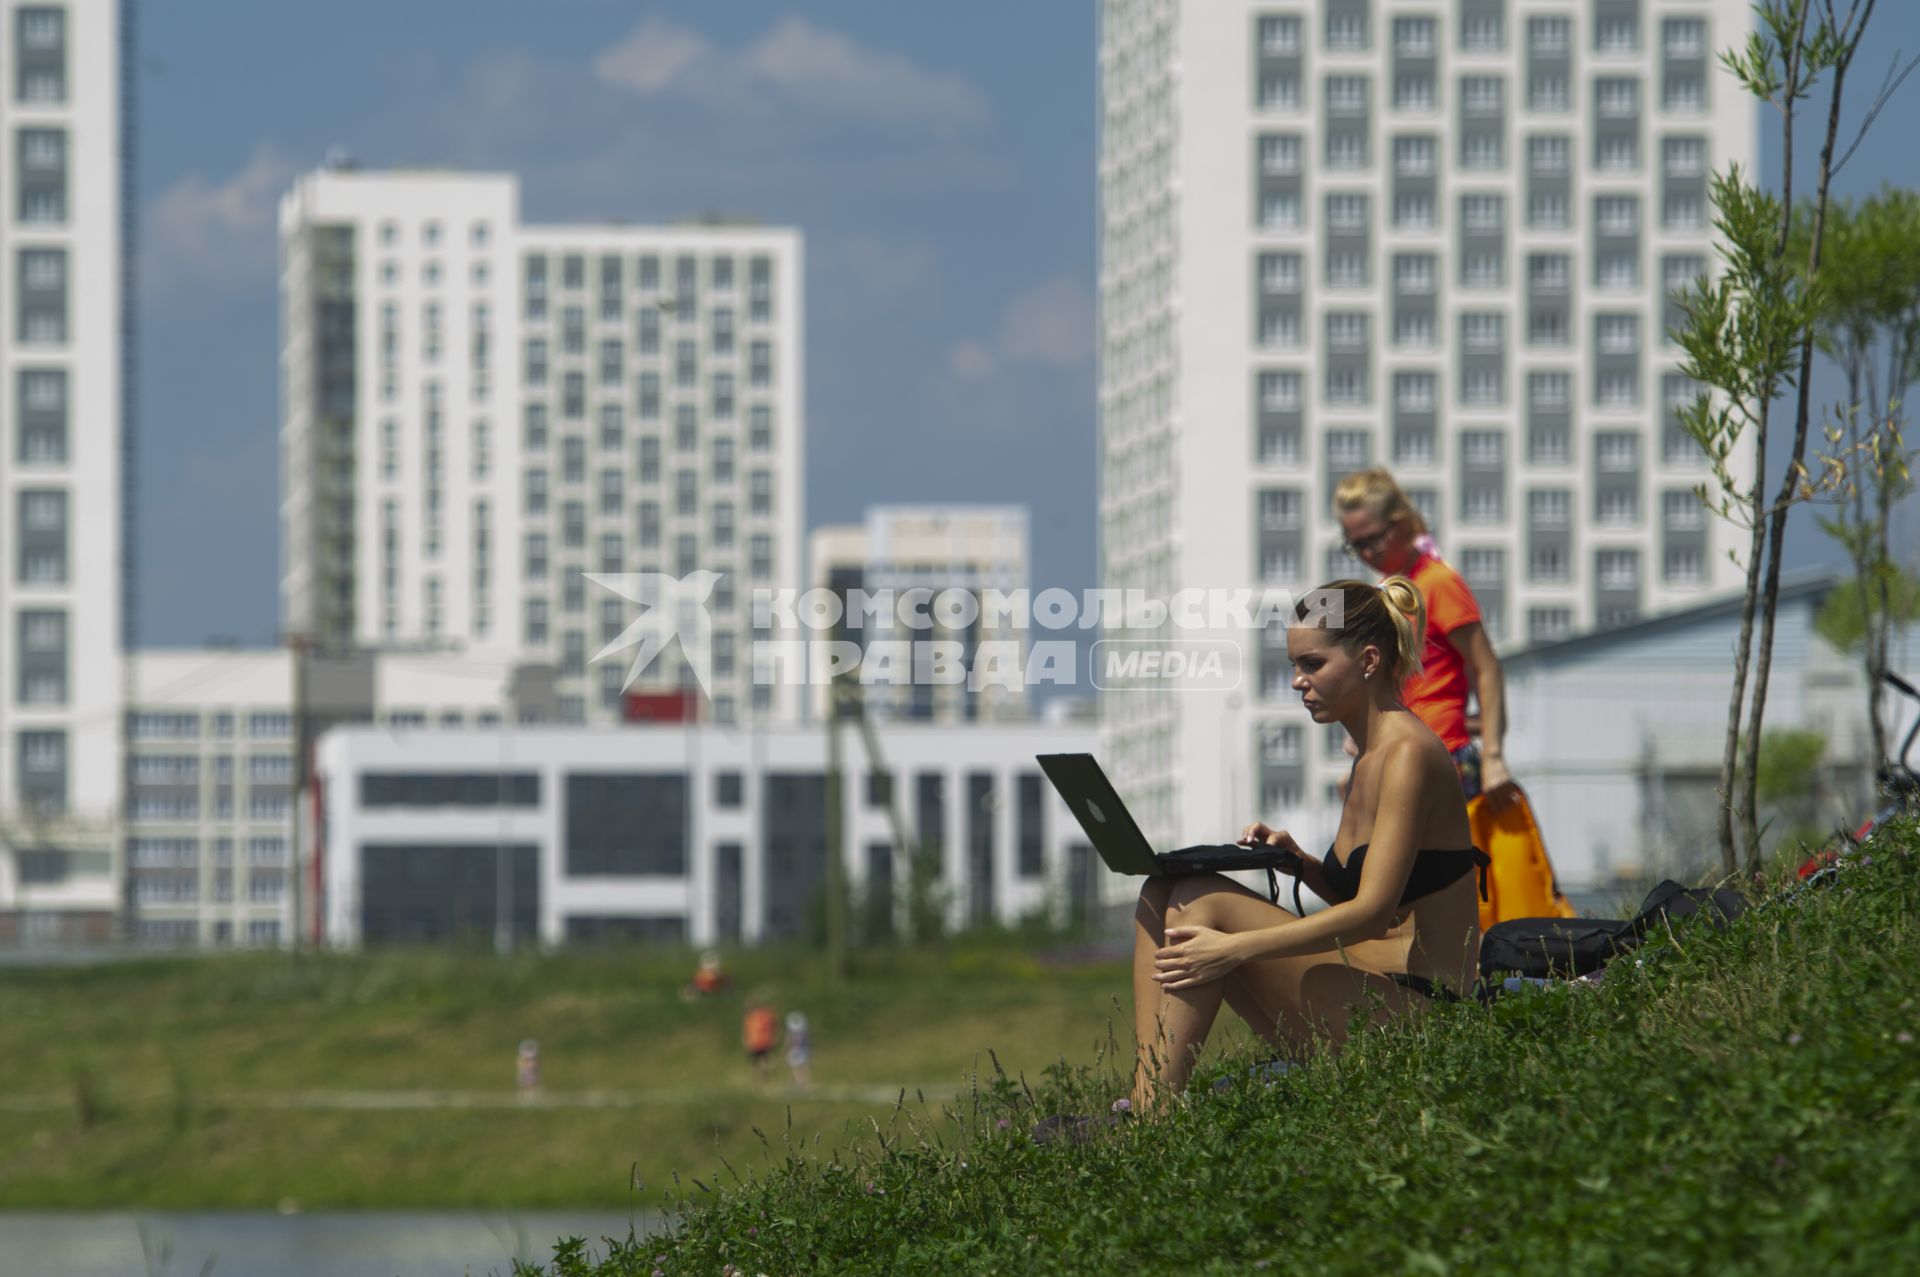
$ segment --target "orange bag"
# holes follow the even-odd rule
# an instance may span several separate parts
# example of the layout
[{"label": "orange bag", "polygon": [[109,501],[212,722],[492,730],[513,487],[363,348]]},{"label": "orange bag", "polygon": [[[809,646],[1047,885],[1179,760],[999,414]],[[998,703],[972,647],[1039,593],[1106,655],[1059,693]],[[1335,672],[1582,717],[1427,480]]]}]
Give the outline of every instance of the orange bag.
[{"label": "orange bag", "polygon": [[1488,872],[1487,897],[1479,902],[1481,930],[1512,918],[1575,917],[1574,909],[1557,888],[1550,861],[1527,797],[1517,784],[1502,789],[1490,798],[1486,793],[1467,800],[1468,814],[1475,844],[1488,854],[1492,862]]}]

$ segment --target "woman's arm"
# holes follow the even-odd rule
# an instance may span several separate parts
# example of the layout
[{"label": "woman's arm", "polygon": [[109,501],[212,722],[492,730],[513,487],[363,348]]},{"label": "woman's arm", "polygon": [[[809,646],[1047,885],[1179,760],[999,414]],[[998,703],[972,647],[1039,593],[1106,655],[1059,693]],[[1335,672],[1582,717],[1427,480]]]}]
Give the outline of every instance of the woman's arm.
[{"label": "woman's arm", "polygon": [[1482,792],[1490,793],[1512,782],[1512,775],[1504,760],[1504,738],[1506,727],[1504,708],[1504,676],[1483,624],[1474,622],[1449,632],[1446,637],[1462,658],[1478,702],[1481,728]]},{"label": "woman's arm", "polygon": [[1271,828],[1263,823],[1256,822],[1245,829],[1238,840],[1241,845],[1261,845],[1274,847],[1290,852],[1294,859],[1293,875],[1301,880],[1305,886],[1323,899],[1331,899],[1326,883],[1322,859],[1302,849],[1288,832]]},{"label": "woman's arm", "polygon": [[[1323,951],[1335,946],[1379,937],[1398,910],[1416,857],[1422,791],[1429,782],[1417,741],[1404,741],[1392,747],[1384,757],[1371,838],[1354,899],[1336,903],[1297,922],[1234,935],[1231,939],[1242,961]],[[1327,895],[1310,879],[1305,879],[1321,896]]]}]

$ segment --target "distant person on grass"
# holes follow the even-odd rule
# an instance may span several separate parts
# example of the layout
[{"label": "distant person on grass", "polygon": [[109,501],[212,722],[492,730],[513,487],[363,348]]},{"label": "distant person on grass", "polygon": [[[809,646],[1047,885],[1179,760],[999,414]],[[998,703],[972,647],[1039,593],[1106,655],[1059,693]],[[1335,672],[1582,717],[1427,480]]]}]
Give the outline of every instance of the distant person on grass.
[{"label": "distant person on grass", "polygon": [[804,1091],[811,1087],[810,1061],[812,1048],[810,1027],[806,1014],[795,1009],[786,1017],[786,1057],[794,1088]]},{"label": "distant person on grass", "polygon": [[773,1008],[762,1001],[756,1001],[747,1008],[742,1021],[742,1040],[756,1086],[764,1088],[769,1080],[771,1058],[778,1036],[778,1018]]},{"label": "distant person on grass", "polygon": [[1476,976],[1480,935],[1475,880],[1486,859],[1473,847],[1461,785],[1447,747],[1402,701],[1401,686],[1419,668],[1426,621],[1421,593],[1402,576],[1378,586],[1348,580],[1320,587],[1340,595],[1342,628],[1315,625],[1304,600],[1287,635],[1294,682],[1314,722],[1343,724],[1359,750],[1334,841],[1324,860],[1301,849],[1287,832],[1255,822],[1239,840],[1285,849],[1298,876],[1331,906],[1304,919],[1219,874],[1149,879],[1138,903],[1133,983],[1139,1052],[1132,1104],[1143,1111],[1182,1091],[1223,1002],[1286,1056],[1299,1056],[1319,1037],[1339,1044],[1355,1011],[1378,1021],[1439,1000],[1467,997]]}]

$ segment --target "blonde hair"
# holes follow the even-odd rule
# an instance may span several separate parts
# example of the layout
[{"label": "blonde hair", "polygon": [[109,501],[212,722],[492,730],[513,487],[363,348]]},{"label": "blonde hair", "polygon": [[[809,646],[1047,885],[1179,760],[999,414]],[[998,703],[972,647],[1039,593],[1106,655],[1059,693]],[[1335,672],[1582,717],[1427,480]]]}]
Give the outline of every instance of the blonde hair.
[{"label": "blonde hair", "polygon": [[1388,470],[1382,467],[1373,467],[1351,473],[1339,482],[1333,493],[1333,503],[1337,514],[1366,509],[1388,523],[1407,522],[1416,535],[1426,535],[1429,530],[1423,517],[1409,499]]},{"label": "blonde hair", "polygon": [[1421,671],[1427,621],[1424,598],[1417,586],[1407,577],[1396,574],[1378,586],[1347,578],[1324,584],[1295,604],[1296,620],[1307,622],[1309,601],[1326,593],[1339,593],[1343,606],[1338,641],[1352,654],[1369,645],[1378,647],[1396,686]]}]

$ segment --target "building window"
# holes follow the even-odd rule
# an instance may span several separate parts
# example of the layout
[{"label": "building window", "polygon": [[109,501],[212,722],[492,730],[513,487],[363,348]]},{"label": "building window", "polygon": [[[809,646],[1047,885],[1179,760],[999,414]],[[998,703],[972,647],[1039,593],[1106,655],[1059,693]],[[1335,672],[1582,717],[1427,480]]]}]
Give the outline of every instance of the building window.
[{"label": "building window", "polygon": [[1257,87],[1257,105],[1259,110],[1266,112],[1298,111],[1301,107],[1301,97],[1299,76],[1289,73],[1261,73]]},{"label": "building window", "polygon": [[1367,231],[1369,216],[1369,197],[1363,194],[1343,193],[1328,195],[1327,200],[1329,231],[1340,234],[1357,234]]},{"label": "building window", "polygon": [[65,10],[54,6],[33,6],[16,9],[15,57],[16,75],[16,100],[25,105],[43,106],[64,103],[67,97],[66,45],[67,41]]},{"label": "building window", "polygon": [[1326,25],[1326,48],[1332,52],[1363,52],[1369,47],[1367,15],[1363,12],[1333,12],[1328,15]]},{"label": "building window", "polygon": [[1637,550],[1601,550],[1597,556],[1597,571],[1598,583],[1602,589],[1615,590],[1635,590],[1639,583],[1639,560]]},{"label": "building window", "polygon": [[1460,30],[1460,46],[1463,51],[1471,53],[1492,53],[1501,51],[1505,46],[1503,18],[1499,13],[1469,15],[1463,20]]},{"label": "building window", "polygon": [[1639,318],[1634,315],[1604,315],[1596,316],[1597,347],[1600,353],[1612,355],[1636,353],[1639,348]]},{"label": "building window", "polygon": [[1638,403],[1638,389],[1637,380],[1633,374],[1625,372],[1602,372],[1596,381],[1596,399],[1599,406],[1609,408],[1630,407]]},{"label": "building window", "polygon": [[18,580],[25,585],[58,585],[67,583],[69,546],[69,498],[66,491],[53,489],[20,489],[18,494],[16,542],[18,547]]},{"label": "building window", "polygon": [[1463,109],[1468,116],[1487,118],[1500,116],[1503,110],[1504,82],[1499,76],[1466,76],[1461,79],[1461,97]]},{"label": "building window", "polygon": [[1435,169],[1435,140],[1430,137],[1399,137],[1394,140],[1394,153],[1395,171],[1401,175],[1412,176],[1431,175]]},{"label": "building window", "polygon": [[1619,473],[1637,471],[1639,463],[1639,440],[1636,434],[1626,432],[1614,431],[1602,433],[1596,436],[1596,457],[1599,469],[1604,472]]},{"label": "building window", "polygon": [[1572,609],[1565,607],[1535,607],[1529,609],[1529,639],[1533,642],[1548,642],[1564,638],[1571,634],[1573,627]]},{"label": "building window", "polygon": [[1433,77],[1427,73],[1397,75],[1394,84],[1394,110],[1410,114],[1424,114],[1434,112],[1436,105],[1436,96]]},{"label": "building window", "polygon": [[1287,230],[1298,229],[1301,224],[1301,204],[1298,195],[1270,193],[1261,197],[1259,218],[1261,228],[1268,230]]},{"label": "building window", "polygon": [[1604,118],[1633,118],[1639,115],[1639,80],[1630,78],[1602,78],[1595,83],[1595,103],[1599,115]]},{"label": "building window", "polygon": [[1501,231],[1504,226],[1505,196],[1489,194],[1472,194],[1461,196],[1462,221],[1465,229],[1474,233],[1492,233]]},{"label": "building window", "polygon": [[28,369],[19,370],[16,387],[16,417],[19,427],[17,459],[23,465],[60,465],[68,461],[68,373],[62,369]]},{"label": "building window", "polygon": [[1286,16],[1263,16],[1258,20],[1257,29],[1260,50],[1263,55],[1281,57],[1295,55],[1300,52],[1301,36],[1301,25],[1298,17]]},{"label": "building window", "polygon": [[1598,53],[1611,55],[1628,54],[1637,51],[1639,44],[1638,22],[1634,18],[1612,17],[1602,17],[1596,22],[1595,35],[1595,49]]},{"label": "building window", "polygon": [[1395,17],[1392,24],[1393,46],[1396,53],[1411,58],[1422,58],[1434,56],[1436,43],[1435,21],[1430,18],[1414,17]]},{"label": "building window", "polygon": [[23,344],[58,344],[68,340],[67,253],[64,249],[37,248],[20,250],[17,256],[19,289],[17,302],[18,338]]},{"label": "building window", "polygon": [[1258,140],[1259,163],[1262,173],[1272,176],[1281,176],[1297,174],[1301,166],[1300,139],[1297,135],[1275,134],[1264,134]]}]

